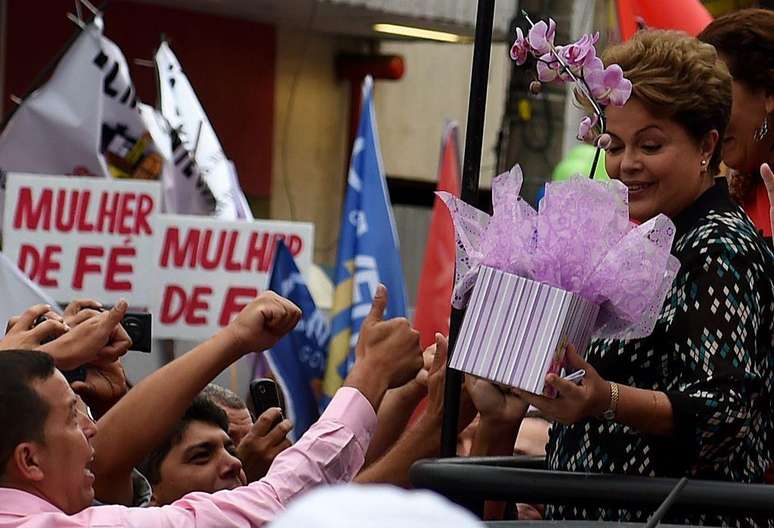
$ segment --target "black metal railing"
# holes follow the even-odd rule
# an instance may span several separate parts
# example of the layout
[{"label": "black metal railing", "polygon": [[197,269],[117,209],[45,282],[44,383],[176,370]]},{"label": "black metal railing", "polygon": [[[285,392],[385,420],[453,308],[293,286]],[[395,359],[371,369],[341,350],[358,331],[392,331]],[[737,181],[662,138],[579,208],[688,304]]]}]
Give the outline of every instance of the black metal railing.
[{"label": "black metal railing", "polygon": [[[581,505],[587,507],[611,507],[655,511],[678,482],[676,478],[654,478],[608,474],[575,473],[543,470],[544,460],[538,457],[483,457],[438,459],[418,461],[411,469],[410,478],[415,487],[433,490],[479,513],[485,500],[572,505]],[[759,484],[743,484],[717,481],[689,480],[674,502],[672,512],[691,514],[699,513],[738,516],[756,516],[774,517],[774,486]]]}]

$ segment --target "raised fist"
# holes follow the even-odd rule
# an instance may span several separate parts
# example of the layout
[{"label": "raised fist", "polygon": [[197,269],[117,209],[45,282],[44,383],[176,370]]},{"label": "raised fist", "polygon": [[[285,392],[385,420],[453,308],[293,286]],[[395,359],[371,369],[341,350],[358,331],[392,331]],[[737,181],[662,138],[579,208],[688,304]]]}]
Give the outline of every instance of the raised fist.
[{"label": "raised fist", "polygon": [[223,331],[234,338],[240,354],[244,354],[266,350],[272,347],[285,335],[293,329],[301,318],[302,312],[295,304],[271,291],[265,291],[246,306]]}]

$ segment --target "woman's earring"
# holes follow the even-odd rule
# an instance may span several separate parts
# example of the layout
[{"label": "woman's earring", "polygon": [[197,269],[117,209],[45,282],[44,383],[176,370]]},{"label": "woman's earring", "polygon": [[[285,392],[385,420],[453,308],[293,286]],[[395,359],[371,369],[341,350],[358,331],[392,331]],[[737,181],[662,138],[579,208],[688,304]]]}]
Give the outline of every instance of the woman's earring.
[{"label": "woman's earring", "polygon": [[769,131],[768,120],[768,114],[764,119],[761,126],[755,130],[753,138],[757,142],[761,142],[767,136]]}]

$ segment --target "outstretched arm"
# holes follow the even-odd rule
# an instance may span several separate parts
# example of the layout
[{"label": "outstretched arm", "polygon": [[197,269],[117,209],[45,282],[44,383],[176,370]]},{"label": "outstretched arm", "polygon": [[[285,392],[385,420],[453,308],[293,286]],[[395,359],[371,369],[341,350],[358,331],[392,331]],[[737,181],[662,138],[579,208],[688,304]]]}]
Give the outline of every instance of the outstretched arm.
[{"label": "outstretched arm", "polygon": [[[426,409],[417,422],[403,433],[391,449],[381,458],[362,471],[356,478],[357,483],[383,483],[409,487],[409,470],[417,460],[438,456],[440,452],[445,377],[448,352],[448,341],[442,334],[436,334],[436,343],[426,351],[425,356],[432,361],[427,381],[428,389],[428,401]],[[473,417],[468,405],[461,405],[461,417],[458,424],[460,429],[466,427]]]},{"label": "outstretched arm", "polygon": [[96,497],[103,502],[129,505],[132,499],[131,473],[133,468],[143,460],[147,453],[167,436],[196,395],[223,370],[246,353],[270,348],[277,340],[294,327],[300,318],[301,312],[294,304],[271,292],[265,292],[245,307],[232,323],[211,338],[184,355],[153,373],[131,390],[98,421],[99,432],[92,443],[96,453],[94,472]]}]

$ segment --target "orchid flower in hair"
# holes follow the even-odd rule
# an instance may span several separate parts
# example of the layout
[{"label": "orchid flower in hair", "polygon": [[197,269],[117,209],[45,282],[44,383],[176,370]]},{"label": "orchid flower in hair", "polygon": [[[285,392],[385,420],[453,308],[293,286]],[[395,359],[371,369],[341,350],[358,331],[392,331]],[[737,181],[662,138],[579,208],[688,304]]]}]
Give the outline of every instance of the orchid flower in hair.
[{"label": "orchid flower in hair", "polygon": [[[511,56],[517,65],[523,65],[530,54],[537,59],[536,74],[539,83],[575,83],[577,92],[587,99],[593,109],[593,115],[584,117],[579,124],[578,138],[596,145],[597,151],[590,174],[593,178],[600,151],[610,142],[605,140],[606,133],[604,109],[607,105],[623,106],[631,95],[632,83],[624,77],[621,67],[616,64],[605,66],[598,57],[595,46],[599,40],[599,33],[585,34],[576,42],[563,46],[555,45],[556,24],[554,20],[532,22],[525,12],[524,14],[531,27],[526,36],[520,28],[516,30],[516,39],[511,48]],[[531,87],[530,91],[537,94],[540,90]]]}]

